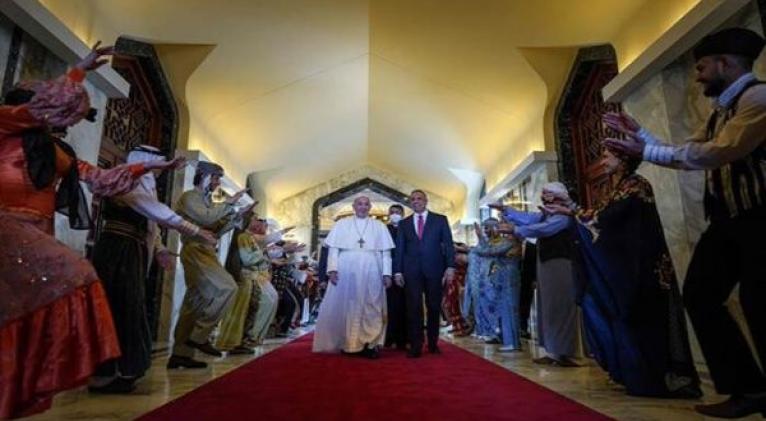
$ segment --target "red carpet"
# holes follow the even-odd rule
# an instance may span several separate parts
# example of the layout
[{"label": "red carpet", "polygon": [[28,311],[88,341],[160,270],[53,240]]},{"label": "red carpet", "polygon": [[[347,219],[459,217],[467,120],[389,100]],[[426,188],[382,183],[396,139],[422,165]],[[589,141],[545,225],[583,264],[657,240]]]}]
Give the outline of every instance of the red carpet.
[{"label": "red carpet", "polygon": [[609,418],[457,347],[440,341],[443,355],[433,356],[426,354],[420,359],[408,359],[404,352],[385,350],[378,361],[339,355],[315,354],[311,352],[312,335],[307,335],[245,365],[143,416],[140,420],[240,420],[247,419],[270,420],[416,420],[420,421],[435,420],[605,420]]}]

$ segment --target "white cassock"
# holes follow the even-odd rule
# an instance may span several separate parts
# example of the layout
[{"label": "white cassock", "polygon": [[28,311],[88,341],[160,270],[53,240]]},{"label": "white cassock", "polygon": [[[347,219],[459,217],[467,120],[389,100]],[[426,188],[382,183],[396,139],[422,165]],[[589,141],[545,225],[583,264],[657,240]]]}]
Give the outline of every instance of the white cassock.
[{"label": "white cassock", "polygon": [[386,294],[382,279],[383,275],[391,275],[391,251],[394,245],[388,230],[384,224],[372,218],[360,218],[353,216],[337,221],[325,241],[325,245],[329,248],[327,272],[338,271],[338,285],[329,284],[320,307],[314,335],[313,352],[357,352],[363,350],[366,344],[372,346],[383,345],[385,336],[386,322]]}]

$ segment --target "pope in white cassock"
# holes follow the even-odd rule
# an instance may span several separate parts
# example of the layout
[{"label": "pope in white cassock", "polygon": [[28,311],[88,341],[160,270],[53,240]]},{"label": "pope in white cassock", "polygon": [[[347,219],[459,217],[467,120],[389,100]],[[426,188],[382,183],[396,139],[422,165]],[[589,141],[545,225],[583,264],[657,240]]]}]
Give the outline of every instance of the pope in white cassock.
[{"label": "pope in white cassock", "polygon": [[384,342],[386,323],[386,298],[385,289],[391,285],[391,252],[395,246],[385,225],[369,216],[371,205],[368,197],[357,197],[353,204],[355,215],[338,221],[327,236],[324,244],[329,248],[327,272],[330,283],[320,306],[313,344],[313,352],[339,352],[359,354],[369,358],[378,358],[378,349]]}]

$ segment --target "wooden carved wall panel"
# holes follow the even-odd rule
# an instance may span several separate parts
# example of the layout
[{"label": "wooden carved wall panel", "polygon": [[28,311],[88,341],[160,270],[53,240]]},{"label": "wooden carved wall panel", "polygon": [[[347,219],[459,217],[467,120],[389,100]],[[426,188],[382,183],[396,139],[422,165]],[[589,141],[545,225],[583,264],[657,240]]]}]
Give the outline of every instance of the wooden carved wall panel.
[{"label": "wooden carved wall panel", "polygon": [[113,62],[113,68],[130,83],[131,89],[129,97],[125,99],[112,99],[107,103],[102,144],[102,148],[110,150],[114,153],[125,155],[137,145],[144,144],[160,147],[162,142],[160,131],[161,120],[162,116],[154,93],[139,62],[136,58],[128,56],[117,56]]},{"label": "wooden carved wall panel", "polygon": [[605,137],[612,137],[616,134],[608,132],[602,121],[603,113],[620,110],[620,104],[605,104],[600,90],[617,75],[617,69],[614,51],[611,46],[605,45],[580,49],[563,94],[558,106],[556,118],[557,143],[559,158],[559,177],[568,187],[573,198],[583,205],[589,207],[595,205],[611,188],[611,180],[600,165],[602,149],[601,142]]}]

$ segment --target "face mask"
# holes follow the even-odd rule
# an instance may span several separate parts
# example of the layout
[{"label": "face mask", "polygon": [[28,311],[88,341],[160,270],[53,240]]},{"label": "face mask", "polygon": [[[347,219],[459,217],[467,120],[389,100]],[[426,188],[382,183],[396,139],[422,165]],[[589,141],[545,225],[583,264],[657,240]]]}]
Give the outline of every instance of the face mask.
[{"label": "face mask", "polygon": [[401,215],[397,214],[393,214],[389,216],[389,221],[395,224],[397,224],[401,221],[402,217]]}]

